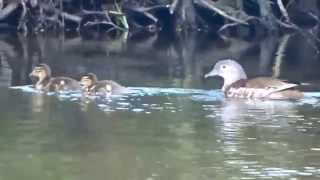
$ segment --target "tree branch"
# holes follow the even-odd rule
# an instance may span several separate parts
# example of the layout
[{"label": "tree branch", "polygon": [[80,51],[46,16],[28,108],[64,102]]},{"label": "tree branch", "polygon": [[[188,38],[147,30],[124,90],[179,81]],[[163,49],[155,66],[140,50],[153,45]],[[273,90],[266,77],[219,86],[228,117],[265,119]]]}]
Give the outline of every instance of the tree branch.
[{"label": "tree branch", "polygon": [[[219,9],[215,3],[207,0],[195,0],[194,2],[198,5],[202,7],[206,8],[213,11],[229,20],[236,22],[240,24],[248,25],[248,23],[246,21],[251,18],[251,17],[247,15],[244,13],[240,14],[235,10],[231,8],[224,7],[223,9],[222,5]],[[235,16],[240,16],[239,18]]]},{"label": "tree branch", "polygon": [[178,5],[179,1],[180,0],[173,0],[173,1],[170,5],[170,6],[169,10],[170,14],[173,14],[175,11]]},{"label": "tree branch", "polygon": [[12,2],[10,3],[4,8],[0,10],[0,20],[4,19],[11,13],[18,8],[19,4],[16,2]]},{"label": "tree branch", "polygon": [[277,3],[282,14],[285,19],[286,22],[291,22],[290,19],[290,18],[286,9],[282,1],[283,0],[277,0]]},{"label": "tree branch", "polygon": [[80,23],[82,18],[78,16],[64,12],[61,13],[61,14],[65,19],[79,23]]}]

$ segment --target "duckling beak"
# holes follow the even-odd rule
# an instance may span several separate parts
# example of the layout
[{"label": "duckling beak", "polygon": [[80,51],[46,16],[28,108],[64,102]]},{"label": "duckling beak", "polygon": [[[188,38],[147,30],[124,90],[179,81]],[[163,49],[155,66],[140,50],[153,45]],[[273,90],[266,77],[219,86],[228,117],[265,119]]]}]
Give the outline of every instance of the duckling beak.
[{"label": "duckling beak", "polygon": [[39,77],[38,77],[33,74],[33,70],[29,75],[30,81],[31,79],[32,84],[35,84],[38,80],[39,82]]},{"label": "duckling beak", "polygon": [[86,87],[85,83],[84,83],[80,81],[79,84],[81,89],[85,89]]},{"label": "duckling beak", "polygon": [[212,77],[213,76],[217,76],[218,74],[217,70],[215,69],[214,69],[208,73],[204,75],[204,78]]}]

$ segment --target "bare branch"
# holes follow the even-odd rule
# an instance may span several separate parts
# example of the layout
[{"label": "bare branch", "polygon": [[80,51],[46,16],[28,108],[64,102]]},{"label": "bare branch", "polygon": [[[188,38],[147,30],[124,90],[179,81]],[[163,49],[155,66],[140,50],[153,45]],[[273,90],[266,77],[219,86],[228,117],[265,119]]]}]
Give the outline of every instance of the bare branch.
[{"label": "bare branch", "polygon": [[109,14],[117,16],[125,16],[125,14],[121,12],[115,11],[109,11]]},{"label": "bare branch", "polygon": [[21,1],[22,9],[21,16],[20,14],[18,29],[22,30],[25,34],[26,35],[28,30],[26,24],[26,19],[27,9],[26,5],[24,1]]},{"label": "bare branch", "polygon": [[[222,6],[219,8],[217,7],[215,3],[207,0],[195,0],[194,2],[200,6],[211,10],[224,17],[226,17],[225,18],[238,23],[241,24],[247,25],[249,24],[245,21],[251,18],[249,16],[245,14],[239,14],[240,13],[234,10],[235,9],[224,7],[222,10]],[[236,13],[238,16],[240,15],[240,18],[236,17]]]},{"label": "bare branch", "polygon": [[79,23],[80,23],[80,22],[82,18],[78,16],[64,12],[60,14],[65,18],[65,19]]},{"label": "bare branch", "polygon": [[170,8],[170,5],[156,5],[148,7],[143,7],[135,8],[133,9],[138,9],[138,11],[149,11],[157,9],[166,8]]},{"label": "bare branch", "polygon": [[239,25],[241,25],[237,22],[233,22],[235,23],[228,23],[224,25],[220,28],[219,28],[218,32],[220,33],[226,29],[232,27]]},{"label": "bare branch", "polygon": [[141,8],[130,8],[130,10],[135,12],[143,14],[144,16],[148,18],[155,23],[159,22],[158,21],[158,20],[154,15],[147,11],[153,10],[154,8],[165,7],[163,6],[152,6],[154,7],[143,8],[145,7]]},{"label": "bare branch", "polygon": [[143,14],[150,19],[155,23],[159,21],[158,20],[155,16],[148,12],[144,12]]},{"label": "bare branch", "polygon": [[96,22],[88,21],[90,22],[86,22],[84,25],[84,26],[88,26],[101,25],[106,25],[111,26],[116,29],[124,31],[126,30],[122,28],[111,22],[106,21],[102,21]]},{"label": "bare branch", "polygon": [[283,0],[277,0],[277,3],[284,18],[285,18],[286,22],[291,22],[290,19],[290,18],[286,9],[282,1]]},{"label": "bare branch", "polygon": [[29,0],[29,2],[32,8],[33,6],[33,8],[36,7],[38,4],[38,0]]},{"label": "bare branch", "polygon": [[170,6],[169,10],[170,14],[173,14],[175,11],[178,5],[179,1],[180,0],[173,0],[173,1]]},{"label": "bare branch", "polygon": [[15,10],[17,9],[19,4],[15,2],[11,2],[13,3],[10,3],[4,8],[0,10],[0,20],[3,19],[4,19],[11,13]]},{"label": "bare branch", "polygon": [[292,35],[285,35],[285,36],[281,38],[277,51],[276,50],[275,63],[273,67],[272,66],[273,73],[273,77],[278,78],[280,76],[281,70],[281,65],[285,55],[285,51],[288,44],[289,40],[291,36]]}]

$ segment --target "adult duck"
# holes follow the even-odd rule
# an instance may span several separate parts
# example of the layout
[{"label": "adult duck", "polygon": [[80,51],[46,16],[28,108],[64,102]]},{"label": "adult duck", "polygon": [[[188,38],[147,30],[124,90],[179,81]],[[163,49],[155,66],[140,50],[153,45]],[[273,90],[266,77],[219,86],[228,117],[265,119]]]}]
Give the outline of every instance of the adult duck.
[{"label": "adult duck", "polygon": [[102,95],[109,96],[113,94],[119,94],[125,92],[127,88],[111,80],[101,80],[99,81],[97,77],[94,73],[89,73],[87,74],[86,74],[81,77],[80,84],[84,93],[87,95]]},{"label": "adult duck", "polygon": [[218,76],[222,77],[224,81],[222,89],[226,97],[235,98],[244,98],[263,99],[286,100],[292,99],[293,100],[299,99],[303,97],[303,93],[295,89],[299,84],[289,83],[283,80],[278,79],[270,77],[259,77],[251,79],[248,79],[246,74],[244,70],[240,64],[233,60],[229,59],[217,62],[211,71],[205,75],[205,79],[206,78],[214,76]]},{"label": "adult duck", "polygon": [[35,66],[31,73],[30,72],[29,77],[33,80],[33,84],[35,88],[35,89],[43,91],[52,91],[50,92],[69,91],[80,90],[80,86],[79,82],[71,78],[62,76],[60,77],[52,77],[51,70],[51,68],[46,64],[40,64],[36,66]]}]

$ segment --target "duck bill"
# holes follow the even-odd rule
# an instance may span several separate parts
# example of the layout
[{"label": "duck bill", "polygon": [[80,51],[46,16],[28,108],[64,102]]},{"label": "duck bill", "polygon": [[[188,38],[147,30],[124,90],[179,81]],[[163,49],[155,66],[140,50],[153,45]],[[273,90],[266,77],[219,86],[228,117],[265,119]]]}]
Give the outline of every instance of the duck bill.
[{"label": "duck bill", "polygon": [[208,73],[204,75],[204,79],[205,78],[216,76],[218,75],[217,71],[214,69]]},{"label": "duck bill", "polygon": [[40,80],[41,79],[32,72],[29,74],[30,81],[31,79],[32,84],[34,84]]}]

